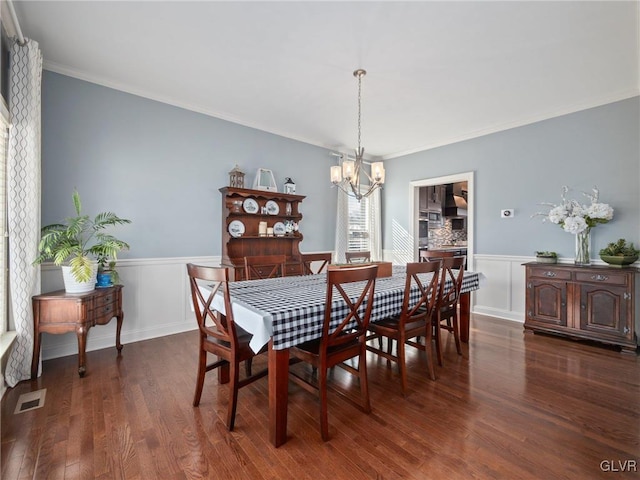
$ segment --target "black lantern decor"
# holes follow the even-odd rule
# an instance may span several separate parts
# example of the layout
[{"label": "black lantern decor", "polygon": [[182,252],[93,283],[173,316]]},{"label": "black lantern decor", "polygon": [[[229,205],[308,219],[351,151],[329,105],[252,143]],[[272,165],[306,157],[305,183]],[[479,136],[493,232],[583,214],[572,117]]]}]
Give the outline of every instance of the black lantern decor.
[{"label": "black lantern decor", "polygon": [[284,184],[284,192],[288,194],[295,194],[296,192],[296,185],[291,178],[287,177]]}]

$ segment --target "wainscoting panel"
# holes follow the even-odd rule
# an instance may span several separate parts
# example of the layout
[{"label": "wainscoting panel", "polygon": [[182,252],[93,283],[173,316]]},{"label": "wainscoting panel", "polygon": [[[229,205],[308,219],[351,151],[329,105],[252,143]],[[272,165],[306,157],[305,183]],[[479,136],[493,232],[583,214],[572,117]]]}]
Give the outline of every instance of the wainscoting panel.
[{"label": "wainscoting panel", "polygon": [[[468,258],[468,269],[482,273],[480,289],[472,293],[471,304],[472,312],[506,319],[524,323],[525,301],[524,263],[534,261],[536,257],[529,257],[494,255],[476,255]],[[383,255],[384,260],[397,262],[401,255],[391,250],[384,250]]]},{"label": "wainscoting panel", "polygon": [[[178,258],[118,260],[118,270],[121,282],[124,286],[123,295],[124,320],[120,339],[124,345],[123,356],[126,352],[128,343],[169,335],[198,328],[192,311],[186,264],[191,262],[196,264],[216,266],[220,264],[220,257],[195,257],[191,258]],[[74,333],[55,335],[44,333],[42,340],[42,359],[47,359],[78,354],[77,337]],[[108,325],[92,327],[88,332],[87,351],[108,348],[115,348],[116,322],[114,318]],[[64,288],[60,268],[50,265],[42,267],[42,292],[48,292]],[[90,372],[90,357],[87,365]]]},{"label": "wainscoting panel", "polygon": [[484,314],[524,323],[525,299],[525,293],[524,268],[522,264],[535,259],[531,257],[523,257],[488,255],[474,255],[474,270],[482,273],[485,277],[481,283],[480,289],[473,294],[472,309],[474,313]]}]

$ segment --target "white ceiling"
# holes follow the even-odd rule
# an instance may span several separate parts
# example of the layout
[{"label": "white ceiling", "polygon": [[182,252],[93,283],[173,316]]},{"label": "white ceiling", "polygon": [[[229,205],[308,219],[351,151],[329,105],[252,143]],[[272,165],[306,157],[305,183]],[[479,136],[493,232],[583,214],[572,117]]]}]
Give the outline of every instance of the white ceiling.
[{"label": "white ceiling", "polygon": [[358,67],[369,71],[363,82],[362,144],[370,157],[390,158],[638,95],[639,77],[638,2],[294,2],[20,1],[13,1],[24,35],[39,41],[47,69],[317,145],[345,151],[356,146],[357,81],[351,74]]}]

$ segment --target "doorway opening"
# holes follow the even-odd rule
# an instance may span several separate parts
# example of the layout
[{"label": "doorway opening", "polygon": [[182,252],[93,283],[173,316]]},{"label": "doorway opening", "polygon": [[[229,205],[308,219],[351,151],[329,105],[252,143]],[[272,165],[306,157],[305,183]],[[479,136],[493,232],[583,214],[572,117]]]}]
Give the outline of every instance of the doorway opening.
[{"label": "doorway opening", "polygon": [[[422,187],[433,187],[452,184],[466,183],[466,203],[467,203],[465,223],[466,227],[466,238],[467,260],[468,268],[473,268],[474,236],[474,171],[439,177],[427,178],[410,182],[410,221],[411,237],[413,240],[413,255],[414,261],[419,261],[419,256],[421,224],[423,232],[425,230],[424,223],[425,216],[420,207],[420,192]],[[460,221],[450,222],[447,225],[451,224],[455,226],[459,225]],[[425,241],[422,237],[423,249]]]}]

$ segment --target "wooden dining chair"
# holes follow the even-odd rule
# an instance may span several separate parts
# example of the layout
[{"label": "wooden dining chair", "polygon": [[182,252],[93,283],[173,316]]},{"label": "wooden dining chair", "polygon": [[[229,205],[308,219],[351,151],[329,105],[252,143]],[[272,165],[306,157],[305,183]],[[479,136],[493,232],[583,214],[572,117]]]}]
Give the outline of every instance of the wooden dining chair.
[{"label": "wooden dining chair", "polygon": [[284,277],[286,270],[286,255],[262,255],[258,256],[244,256],[245,272],[245,279],[249,280],[269,278],[280,277]]},{"label": "wooden dining chair", "polygon": [[[334,366],[339,366],[359,377],[360,391],[360,406],[366,414],[371,411],[366,368],[366,334],[372,310],[375,282],[378,265],[328,270],[325,309],[322,334],[321,338],[303,343],[290,348],[291,357],[309,364],[317,371],[310,379],[291,370],[290,379],[308,391],[319,396],[320,402],[320,425],[322,440],[329,440],[328,427],[327,398],[327,371]],[[355,357],[359,358],[357,369],[342,362]],[[334,387],[337,392],[349,398],[346,391]],[[317,377],[317,381],[311,381]]]},{"label": "wooden dining chair", "polygon": [[419,250],[419,261],[421,262],[436,261],[440,260],[444,258],[449,258],[454,256],[456,252],[450,251],[441,251]]},{"label": "wooden dining chair", "polygon": [[[440,329],[443,329],[453,333],[457,352],[460,355],[462,355],[459,332],[459,314],[458,309],[462,285],[464,274],[465,256],[459,256],[455,257],[443,258],[441,262],[441,274],[437,305],[435,315],[435,336],[437,356],[439,365],[443,365]],[[447,287],[446,282],[451,282],[452,287]]]},{"label": "wooden dining chair", "polygon": [[[226,424],[229,431],[234,429],[237,402],[239,389],[267,375],[267,368],[253,375],[247,374],[244,379],[239,378],[240,363],[249,362],[257,355],[248,345],[252,336],[235,324],[228,289],[228,268],[199,266],[189,263],[187,267],[190,283],[191,295],[200,334],[198,370],[193,404],[194,408],[199,405],[206,373],[214,369],[220,368],[220,383],[229,383],[230,390]],[[213,303],[215,296],[222,294],[223,313]],[[217,356],[217,360],[207,364],[208,353]],[[265,346],[259,353],[267,351]]]},{"label": "wooden dining chair", "polygon": [[370,251],[353,251],[349,252],[345,252],[346,263],[361,263],[370,262]]},{"label": "wooden dining chair", "polygon": [[[437,302],[440,262],[419,262],[417,263],[408,263],[406,267],[406,278],[404,290],[402,308],[399,315],[383,319],[369,324],[369,331],[373,333],[367,339],[386,337],[389,347],[387,351],[368,344],[367,349],[389,360],[398,364],[400,375],[402,395],[406,397],[407,389],[407,372],[405,356],[405,346],[409,345],[422,350],[426,352],[429,376],[432,380],[436,380],[434,365],[434,359],[432,347],[434,326],[432,321]],[[396,344],[396,355],[392,354],[392,346],[394,339]],[[416,338],[425,337],[424,345]]]},{"label": "wooden dining chair", "polygon": [[301,254],[301,259],[303,274],[306,275],[322,273],[327,267],[331,263],[332,257],[332,252],[324,252],[326,253]]}]

